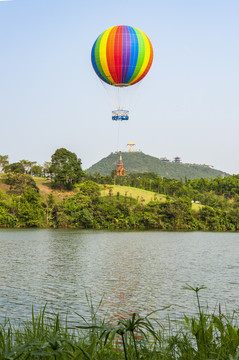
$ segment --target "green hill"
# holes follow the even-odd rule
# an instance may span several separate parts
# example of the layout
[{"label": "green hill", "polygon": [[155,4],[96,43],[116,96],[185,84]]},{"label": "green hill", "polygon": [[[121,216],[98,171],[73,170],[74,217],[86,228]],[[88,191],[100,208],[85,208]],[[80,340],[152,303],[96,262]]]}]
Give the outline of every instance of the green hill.
[{"label": "green hill", "polygon": [[109,175],[113,169],[117,169],[117,164],[119,160],[119,156],[122,155],[122,158],[124,166],[127,171],[127,174],[132,173],[136,173],[153,172],[163,177],[170,178],[179,179],[177,180],[184,179],[186,176],[188,179],[205,178],[211,179],[220,176],[228,176],[228,174],[219,170],[214,169],[207,165],[188,164],[171,162],[166,162],[155,157],[145,154],[141,152],[115,152],[117,153],[112,153],[95,164],[85,171],[89,174],[92,174],[98,172],[104,175]]}]

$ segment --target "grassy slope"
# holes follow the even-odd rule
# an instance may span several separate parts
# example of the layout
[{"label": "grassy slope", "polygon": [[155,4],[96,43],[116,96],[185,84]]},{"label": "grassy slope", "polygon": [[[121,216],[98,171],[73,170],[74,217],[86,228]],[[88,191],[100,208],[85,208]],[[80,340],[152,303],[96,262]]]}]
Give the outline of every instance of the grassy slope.
[{"label": "grassy slope", "polygon": [[6,184],[4,182],[5,175],[1,173],[0,174],[0,191],[3,191],[5,193],[9,190],[9,186]]},{"label": "grassy slope", "polygon": [[161,194],[156,194],[152,192],[145,190],[132,187],[116,185],[111,185],[106,189],[101,191],[103,196],[107,196],[109,192],[109,188],[112,188],[113,192],[113,195],[117,195],[118,191],[120,195],[125,196],[131,197],[136,199],[138,198],[140,202],[142,198],[143,201],[144,199],[144,203],[147,203],[154,199],[159,201],[161,202],[166,200],[166,196]]},{"label": "grassy slope", "polygon": [[62,199],[68,196],[70,196],[74,195],[76,191],[68,191],[64,190],[62,191],[54,189],[52,189],[51,185],[51,181],[44,178],[36,177],[34,177],[34,179],[40,191],[41,196],[44,198],[45,198],[50,194],[52,193],[56,198]]},{"label": "grassy slope", "polygon": [[[162,202],[166,201],[166,197],[165,195],[152,192],[145,190],[132,187],[116,185],[111,185],[101,191],[102,196],[107,196],[109,193],[109,189],[112,188],[113,192],[112,196],[113,195],[117,195],[118,191],[120,195],[125,196],[127,192],[127,196],[137,199],[141,202],[143,199],[143,203],[146,204],[151,201],[154,200],[158,200],[156,201]],[[194,211],[198,211],[202,206],[203,205],[199,204],[192,203],[192,208]]]}]

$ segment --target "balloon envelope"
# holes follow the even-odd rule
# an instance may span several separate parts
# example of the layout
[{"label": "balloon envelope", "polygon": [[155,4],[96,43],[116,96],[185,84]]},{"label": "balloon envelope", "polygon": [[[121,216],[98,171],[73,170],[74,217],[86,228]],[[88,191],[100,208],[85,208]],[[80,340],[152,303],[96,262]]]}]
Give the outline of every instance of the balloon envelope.
[{"label": "balloon envelope", "polygon": [[153,59],[153,49],[150,41],[146,35],[139,29],[129,26],[114,26],[103,32],[96,40],[92,48],[91,57],[93,67],[97,75],[105,82],[111,85],[122,87],[135,84],[136,83],[143,79],[150,69]]}]

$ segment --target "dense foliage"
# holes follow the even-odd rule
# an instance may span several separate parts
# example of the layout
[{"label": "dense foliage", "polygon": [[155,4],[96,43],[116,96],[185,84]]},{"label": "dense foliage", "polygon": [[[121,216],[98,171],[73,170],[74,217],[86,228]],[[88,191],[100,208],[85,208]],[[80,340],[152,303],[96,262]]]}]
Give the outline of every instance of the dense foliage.
[{"label": "dense foliage", "polygon": [[4,166],[4,168],[3,168],[6,173],[11,172],[24,174],[25,173],[25,169],[22,163],[18,162],[16,163],[9,164]]},{"label": "dense foliage", "polygon": [[[21,174],[12,174],[8,176],[12,182],[16,177],[17,181],[8,196],[5,192],[0,192],[0,227],[42,227],[65,228],[69,227],[78,228],[107,229],[147,229],[170,230],[194,230],[217,231],[239,231],[239,175],[211,180],[206,179],[181,181],[170,179],[163,179],[154,174],[145,174],[137,177],[137,175],[116,179],[112,178],[111,181],[130,182],[131,186],[143,187],[154,192],[167,194],[165,202],[155,199],[146,204],[143,198],[135,199],[126,195],[114,194],[110,185],[100,185],[91,180],[87,180],[83,183],[75,186],[74,192],[66,197],[56,198],[53,194],[49,194],[47,198],[42,198],[38,192],[35,182],[29,175]],[[200,208],[196,211],[192,209],[192,202],[201,203]],[[105,188],[103,197],[100,189]],[[20,177],[24,178],[23,184]],[[27,182],[25,178],[32,180]]]}]

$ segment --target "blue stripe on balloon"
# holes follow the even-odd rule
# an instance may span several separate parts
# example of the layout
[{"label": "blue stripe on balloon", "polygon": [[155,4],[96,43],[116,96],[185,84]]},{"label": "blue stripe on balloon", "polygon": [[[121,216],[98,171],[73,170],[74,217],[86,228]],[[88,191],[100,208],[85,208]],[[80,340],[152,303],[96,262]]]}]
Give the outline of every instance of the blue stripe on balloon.
[{"label": "blue stripe on balloon", "polygon": [[127,76],[125,83],[129,83],[128,82],[131,78],[133,74],[134,73],[138,58],[138,49],[139,51],[138,39],[137,35],[135,31],[132,27],[129,26],[130,35],[131,49],[131,54],[129,68]]},{"label": "blue stripe on balloon", "polygon": [[98,39],[97,39],[94,44],[92,48],[91,57],[92,64],[95,71],[102,81],[103,80],[104,82],[108,82],[106,83],[111,84],[108,80],[108,79],[103,77],[99,71],[95,60],[95,50],[96,44]]}]

